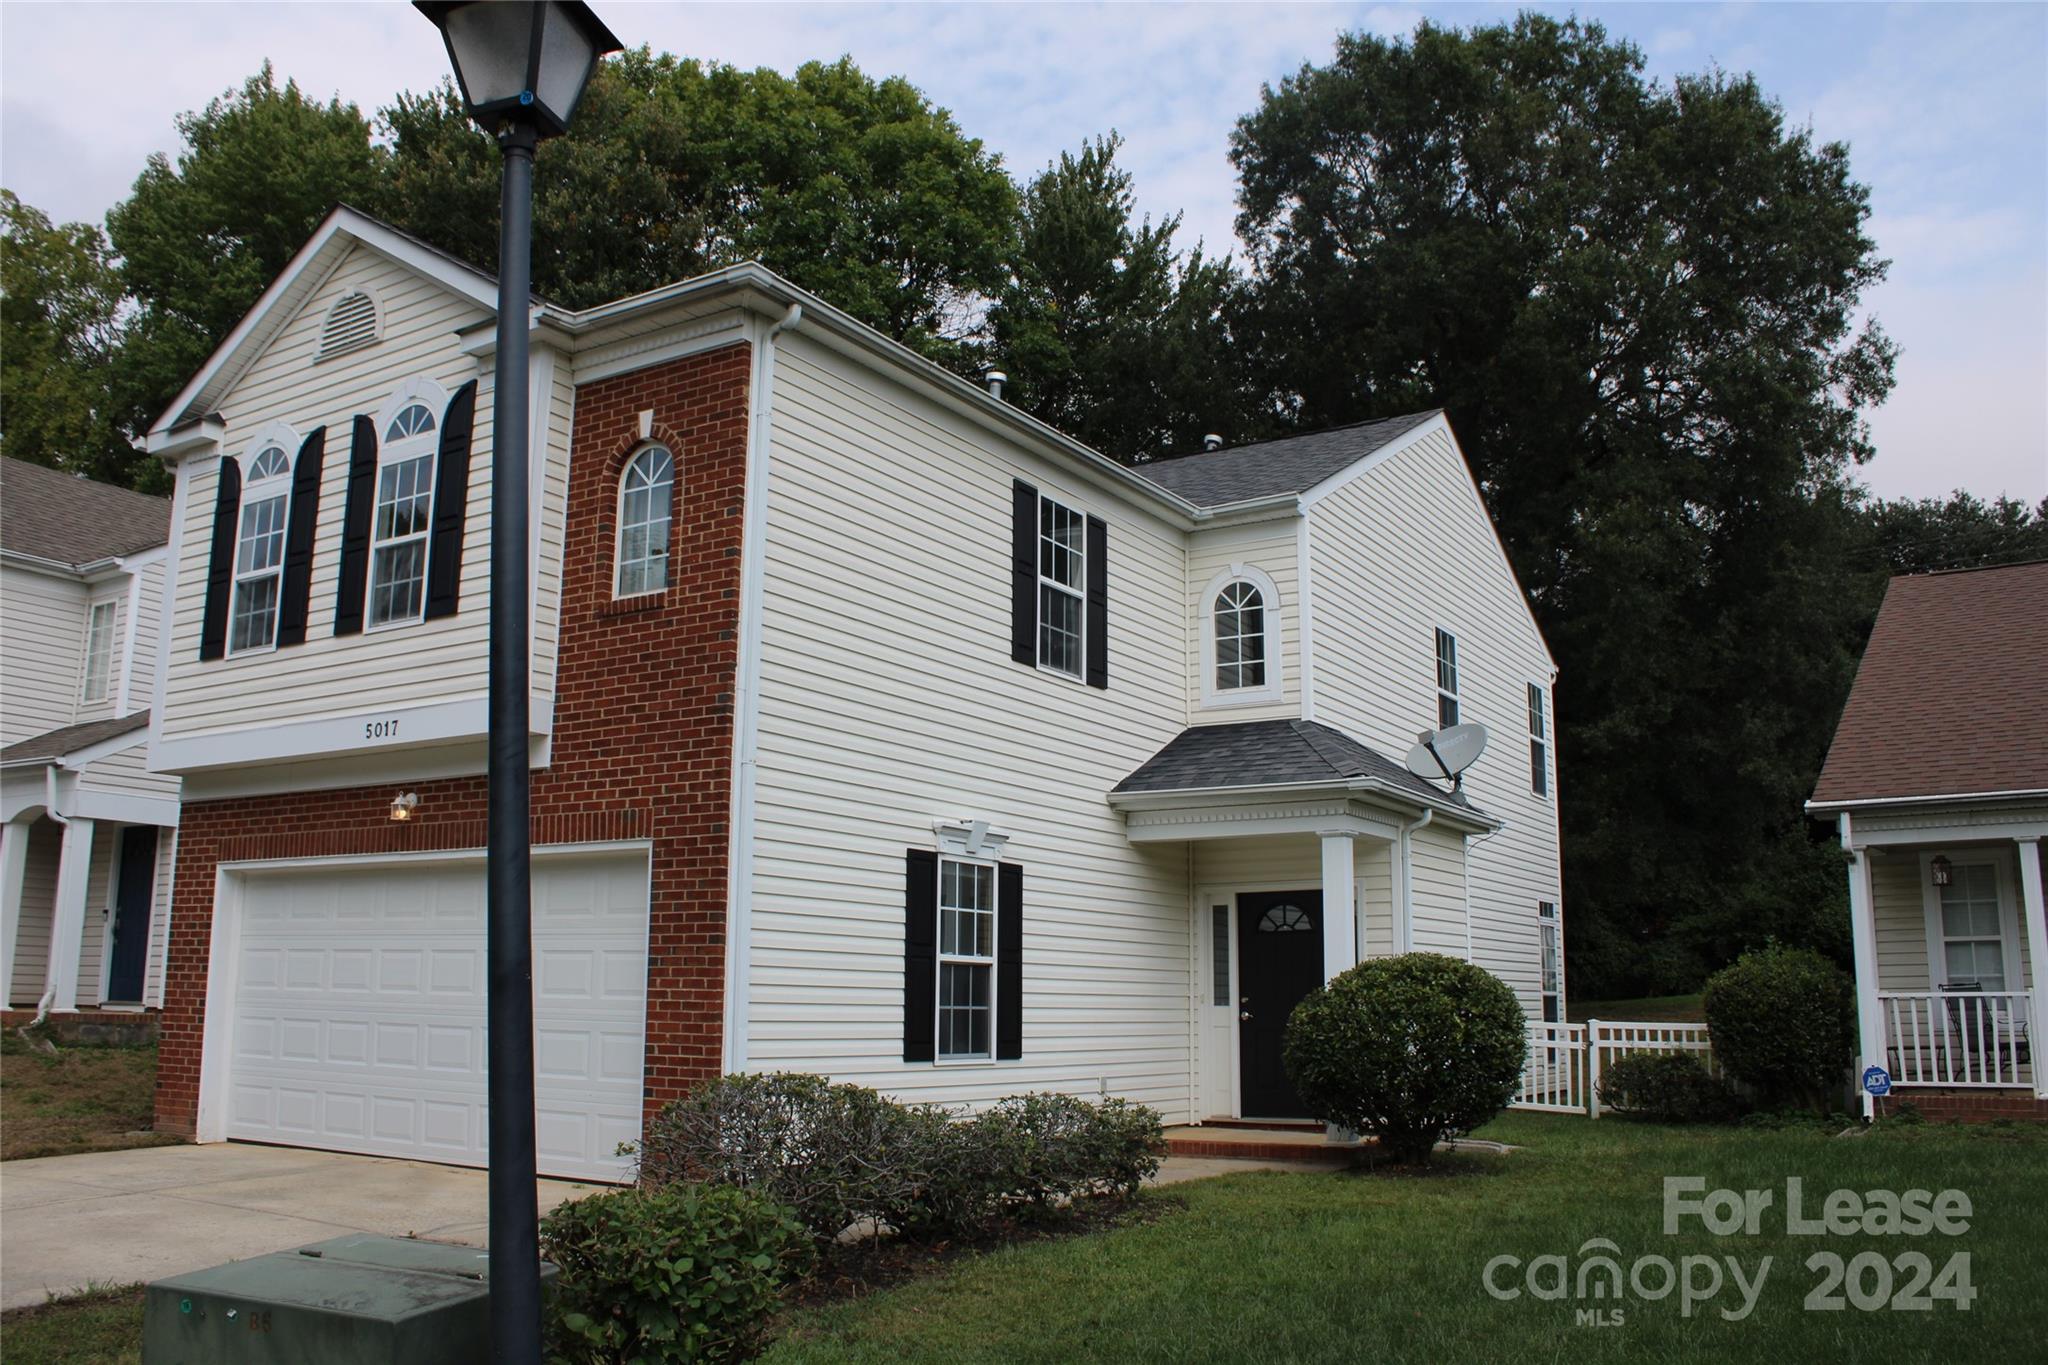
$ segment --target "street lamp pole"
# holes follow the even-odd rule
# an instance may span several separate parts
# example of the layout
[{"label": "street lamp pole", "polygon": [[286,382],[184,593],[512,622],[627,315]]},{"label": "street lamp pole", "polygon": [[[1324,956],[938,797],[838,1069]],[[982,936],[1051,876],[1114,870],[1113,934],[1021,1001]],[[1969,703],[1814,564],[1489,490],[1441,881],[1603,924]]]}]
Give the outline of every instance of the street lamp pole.
[{"label": "street lamp pole", "polygon": [[538,141],[564,132],[598,61],[621,45],[586,4],[552,0],[415,0],[415,6],[441,30],[469,115],[496,138],[503,156],[492,454],[488,663],[487,966],[490,1323],[493,1358],[502,1365],[540,1365],[541,1340],[532,984],[529,729],[530,695],[530,531],[529,348],[533,169]]}]

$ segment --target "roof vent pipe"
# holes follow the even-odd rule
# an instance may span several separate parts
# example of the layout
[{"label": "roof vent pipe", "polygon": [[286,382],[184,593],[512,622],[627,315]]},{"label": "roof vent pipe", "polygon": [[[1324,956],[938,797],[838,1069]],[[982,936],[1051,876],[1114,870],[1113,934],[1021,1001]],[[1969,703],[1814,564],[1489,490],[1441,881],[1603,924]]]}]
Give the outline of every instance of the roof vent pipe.
[{"label": "roof vent pipe", "polygon": [[1224,441],[1221,435],[1212,433],[1203,436],[1203,447],[1205,451],[1214,451],[1223,447]]},{"label": "roof vent pipe", "polygon": [[1003,387],[1007,381],[1007,374],[997,369],[990,369],[985,372],[984,377],[988,392],[994,398],[1001,401],[1003,392]]}]

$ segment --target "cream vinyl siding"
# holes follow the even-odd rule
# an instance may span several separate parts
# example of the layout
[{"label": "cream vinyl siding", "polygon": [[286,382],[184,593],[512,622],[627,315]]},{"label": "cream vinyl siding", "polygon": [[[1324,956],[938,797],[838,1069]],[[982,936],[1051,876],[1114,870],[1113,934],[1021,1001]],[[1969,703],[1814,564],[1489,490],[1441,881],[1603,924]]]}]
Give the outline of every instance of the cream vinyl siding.
[{"label": "cream vinyl siding", "polygon": [[[1499,834],[1470,840],[1464,879],[1471,899],[1473,959],[1510,982],[1533,1017],[1541,1017],[1538,902],[1560,902],[1556,792],[1570,773],[1559,773],[1561,719],[1550,705],[1549,796],[1530,792],[1526,687],[1535,682],[1550,696],[1550,662],[1468,475],[1448,436],[1438,426],[1314,504],[1309,511],[1314,716],[1399,760],[1436,718],[1434,631],[1441,627],[1457,637],[1462,721],[1483,723],[1491,734],[1487,752],[1464,779],[1471,801],[1507,823]],[[1448,845],[1457,836],[1429,826],[1414,841],[1416,944],[1464,956],[1462,913],[1454,934],[1449,923],[1452,901],[1464,894]],[[1569,933],[1569,906],[1560,909]]]},{"label": "cream vinyl siding", "polygon": [[14,963],[9,1003],[30,1006],[37,1002],[45,985],[56,886],[63,838],[62,829],[53,821],[42,817],[32,824],[24,865]]},{"label": "cream vinyl siding", "polygon": [[[123,713],[146,709],[152,705],[157,664],[165,561],[160,558],[142,568],[137,607],[126,638],[128,653],[128,694]],[[118,674],[113,681],[118,704],[120,680]]]},{"label": "cream vinyl siding", "polygon": [[[746,1069],[818,1070],[910,1099],[972,1104],[1033,1089],[1120,1094],[1186,1118],[1190,1099],[1190,916],[1184,847],[1133,848],[1105,793],[1182,728],[1185,681],[1185,556],[1178,532],[801,337],[777,341],[766,539]],[[988,1065],[903,1063],[904,850],[935,848],[934,820],[984,819],[1010,840],[1002,858],[1023,867],[1023,1059]],[[1014,662],[1010,656],[1012,477],[1108,522],[1109,690],[1103,691]]]},{"label": "cream vinyl siding", "polygon": [[96,1006],[102,999],[101,987],[104,955],[110,934],[114,888],[114,869],[122,826],[106,821],[95,823],[87,879],[85,910],[80,948],[77,1002],[81,1008]]},{"label": "cream vinyl siding", "polygon": [[[1192,844],[1194,884],[1208,891],[1257,892],[1322,889],[1320,840],[1311,834],[1199,841]],[[1354,880],[1363,920],[1362,958],[1390,955],[1392,939],[1392,875],[1391,844],[1360,838],[1354,842]]]},{"label": "cream vinyl siding", "polygon": [[133,742],[131,746],[95,760],[80,772],[79,781],[80,790],[177,800],[180,790],[179,780],[175,776],[151,773],[147,768],[148,738],[146,730],[139,730],[132,735]]},{"label": "cream vinyl siding", "polygon": [[[1300,716],[1300,644],[1298,519],[1290,515],[1284,519],[1241,526],[1197,530],[1188,537],[1188,630],[1190,666],[1188,689],[1191,723],[1233,723]],[[1261,704],[1232,702],[1229,693],[1214,694],[1213,662],[1203,642],[1214,607],[1213,580],[1236,564],[1256,568],[1272,579],[1281,601],[1265,605],[1279,616],[1277,656],[1267,660],[1269,680],[1277,668],[1282,686],[1280,701]],[[1216,704],[1204,704],[1205,684]]]},{"label": "cream vinyl siding", "polygon": [[[1411,832],[1409,843],[1412,885],[1411,914],[1411,941],[1413,950],[1438,953],[1462,959],[1467,956],[1466,845],[1462,835],[1432,824]],[[1525,923],[1533,950],[1537,917],[1533,903]]]},{"label": "cream vinyl siding", "polygon": [[1882,991],[1926,991],[1931,989],[1928,957],[1928,926],[1920,880],[1920,865],[1917,850],[1870,854],[1872,902],[1878,970],[1878,988]]},{"label": "cream vinyl siding", "polygon": [[0,648],[0,680],[4,680],[4,692],[0,692],[0,741],[9,744],[72,724],[77,714],[89,596],[83,582],[8,566],[0,568],[0,629],[4,629],[4,648]]},{"label": "cream vinyl siding", "polygon": [[[196,458],[182,466],[184,520],[176,530],[176,596],[162,733],[169,740],[293,721],[388,711],[483,696],[485,690],[490,472],[493,396],[489,366],[460,351],[456,329],[487,320],[488,314],[440,286],[359,245],[309,299],[221,404],[227,432],[225,455],[239,458],[265,422],[288,421],[302,436],[324,424],[327,434],[314,546],[306,643],[204,663],[198,659],[219,461]],[[333,627],[354,416],[378,416],[402,382],[416,375],[431,379],[450,394],[472,378],[479,379],[468,489],[460,611],[453,617],[333,638]],[[537,689],[552,678],[557,594],[552,585],[561,541],[559,521],[562,456],[551,455],[541,519],[542,589],[534,621]],[[366,286],[377,296],[384,322],[381,342],[317,364],[313,361],[328,308],[343,294]],[[557,384],[547,428],[566,444],[566,401]]]},{"label": "cream vinyl siding", "polygon": [[159,828],[155,883],[151,909],[150,940],[143,995],[144,1004],[161,1008],[164,1003],[164,978],[167,958],[176,858],[177,827]]}]

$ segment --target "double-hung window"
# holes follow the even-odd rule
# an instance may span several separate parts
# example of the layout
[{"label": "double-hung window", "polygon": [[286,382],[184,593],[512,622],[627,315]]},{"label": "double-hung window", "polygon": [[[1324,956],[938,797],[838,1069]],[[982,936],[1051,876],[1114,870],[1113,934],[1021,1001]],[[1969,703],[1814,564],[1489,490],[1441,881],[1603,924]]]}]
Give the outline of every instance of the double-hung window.
[{"label": "double-hung window", "polygon": [[113,641],[117,610],[116,602],[110,600],[93,603],[90,610],[86,635],[81,699],[88,704],[106,701],[110,694]]},{"label": "double-hung window", "polygon": [[1547,795],[1547,724],[1545,692],[1533,682],[1527,687],[1528,704],[1529,742],[1531,771],[1531,789],[1534,794]]},{"label": "double-hung window", "polygon": [[1447,728],[1459,724],[1460,713],[1457,650],[1455,637],[1439,627],[1435,632],[1436,672],[1438,695],[1438,728]]},{"label": "double-hung window", "polygon": [[416,402],[404,406],[387,425],[380,459],[372,521],[372,547],[368,625],[373,626],[418,620],[423,611],[435,468],[437,419],[425,404]]},{"label": "double-hung window", "polygon": [[1085,516],[1042,495],[1039,499],[1039,661],[1042,666],[1077,678],[1083,674],[1086,567]]},{"label": "double-hung window", "polygon": [[1960,983],[1975,983],[1974,988],[1995,993],[2008,989],[1998,867],[1991,861],[1956,861],[1951,869],[1949,883],[1938,887],[1938,931],[1945,982],[1953,988]]},{"label": "double-hung window", "polygon": [[1541,989],[1543,1018],[1546,1023],[1561,1022],[1562,972],[1561,935],[1556,904],[1551,902],[1540,902],[1538,919],[1541,954]]},{"label": "double-hung window", "polygon": [[228,651],[234,653],[268,648],[276,643],[283,572],[286,514],[289,506],[291,462],[281,445],[267,445],[250,460],[243,487],[235,557]]},{"label": "double-hung window", "polygon": [[950,858],[939,859],[937,987],[937,1058],[938,1060],[992,1059],[996,948],[997,880],[994,864]]}]

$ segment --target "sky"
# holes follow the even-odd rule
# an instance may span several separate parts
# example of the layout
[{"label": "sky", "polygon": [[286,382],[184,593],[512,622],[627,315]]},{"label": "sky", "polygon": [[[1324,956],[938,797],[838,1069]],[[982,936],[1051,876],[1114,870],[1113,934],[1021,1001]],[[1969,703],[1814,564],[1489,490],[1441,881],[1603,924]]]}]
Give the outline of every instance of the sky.
[{"label": "sky", "polygon": [[[1650,75],[1663,80],[1712,68],[1753,73],[1796,125],[1849,146],[1853,174],[1871,189],[1871,233],[1892,271],[1864,303],[1901,349],[1895,393],[1870,419],[1878,455],[1859,476],[1881,496],[1941,496],[1953,488],[2038,501],[2048,494],[2048,4],[1641,4],[1575,7],[1644,50]],[[872,76],[903,74],[1024,177],[1086,138],[1116,129],[1144,212],[1184,215],[1180,242],[1234,250],[1235,179],[1226,154],[1234,120],[1256,106],[1262,88],[1310,63],[1327,63],[1338,31],[1407,34],[1422,17],[1457,26],[1500,21],[1524,6],[1566,16],[1573,6],[1469,4],[791,4],[697,5],[598,0],[596,8],[624,41],[711,60],[789,71],[804,61],[850,55]],[[237,84],[267,59],[313,95],[338,95],[371,111],[446,75],[445,52],[428,23],[405,4],[93,4],[0,3],[0,183],[58,220],[98,220],[125,195],[150,152],[179,150],[174,118]]]}]

